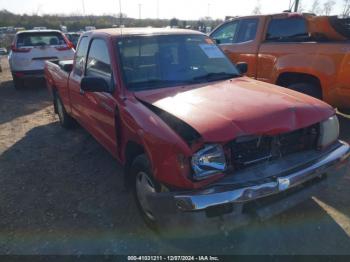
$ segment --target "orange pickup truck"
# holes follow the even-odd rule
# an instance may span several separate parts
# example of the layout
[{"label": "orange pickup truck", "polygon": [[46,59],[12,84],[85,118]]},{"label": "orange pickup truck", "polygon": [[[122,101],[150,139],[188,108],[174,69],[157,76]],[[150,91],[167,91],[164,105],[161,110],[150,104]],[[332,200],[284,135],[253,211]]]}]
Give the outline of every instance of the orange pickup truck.
[{"label": "orange pickup truck", "polygon": [[321,99],[343,111],[350,112],[350,34],[349,19],[340,19],[336,17],[318,16],[308,14],[288,13],[271,15],[263,15],[244,17],[238,17],[228,21],[217,27],[210,35],[233,62],[237,64],[243,62],[248,63],[248,76],[263,81],[275,84],[308,94],[317,98]]}]

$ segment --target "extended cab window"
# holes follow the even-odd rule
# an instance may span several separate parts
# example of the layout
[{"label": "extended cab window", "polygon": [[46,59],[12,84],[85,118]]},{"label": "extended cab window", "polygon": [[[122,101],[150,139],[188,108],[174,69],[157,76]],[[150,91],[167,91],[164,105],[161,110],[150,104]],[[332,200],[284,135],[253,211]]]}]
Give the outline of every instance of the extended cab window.
[{"label": "extended cab window", "polygon": [[234,22],[227,23],[218,28],[216,31],[211,34],[211,37],[219,44],[228,44],[233,43],[237,32],[238,26],[238,21],[234,21]]},{"label": "extended cab window", "polygon": [[90,50],[88,56],[86,70],[86,76],[90,76],[101,77],[105,78],[108,82],[110,82],[112,78],[112,72],[110,58],[107,45],[105,41],[101,39],[94,39],[91,45]]},{"label": "extended cab window", "polygon": [[289,18],[272,19],[269,25],[267,34],[266,39],[268,41],[282,41],[286,42],[303,41],[307,40],[309,35],[308,34],[306,22],[304,18],[300,17],[293,17]]},{"label": "extended cab window", "polygon": [[239,25],[239,29],[236,43],[240,43],[254,40],[256,36],[259,19],[244,19],[240,21]]},{"label": "extended cab window", "polygon": [[78,47],[76,55],[74,73],[79,76],[82,76],[84,70],[86,54],[87,54],[88,44],[89,44],[88,37],[83,37],[80,42]]}]

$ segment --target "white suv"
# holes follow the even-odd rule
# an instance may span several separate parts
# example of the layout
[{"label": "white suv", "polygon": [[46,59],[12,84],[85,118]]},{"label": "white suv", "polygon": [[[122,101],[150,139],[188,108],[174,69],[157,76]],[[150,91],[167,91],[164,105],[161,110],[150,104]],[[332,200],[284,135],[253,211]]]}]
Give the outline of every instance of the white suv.
[{"label": "white suv", "polygon": [[24,31],[17,33],[14,39],[9,56],[9,62],[14,82],[15,87],[18,88],[22,87],[25,79],[32,78],[44,78],[44,66],[46,60],[69,60],[74,58],[74,51],[73,46],[70,42],[60,31],[52,30],[31,30],[29,31]]}]

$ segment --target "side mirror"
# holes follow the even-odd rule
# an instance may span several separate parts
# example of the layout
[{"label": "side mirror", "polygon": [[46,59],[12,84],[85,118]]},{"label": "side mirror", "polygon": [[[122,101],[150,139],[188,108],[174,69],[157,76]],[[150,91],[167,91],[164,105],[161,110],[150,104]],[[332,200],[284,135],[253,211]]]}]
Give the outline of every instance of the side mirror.
[{"label": "side mirror", "polygon": [[65,72],[70,73],[73,69],[73,64],[66,64],[65,65],[64,64],[62,68]]},{"label": "side mirror", "polygon": [[221,42],[220,39],[213,39],[215,38],[211,39],[218,45],[222,43]]},{"label": "side mirror", "polygon": [[64,61],[59,61],[59,65],[63,71],[68,72],[66,73],[70,73],[73,69],[73,60],[66,60]]},{"label": "side mirror", "polygon": [[237,69],[239,70],[241,74],[246,74],[248,71],[248,64],[245,62],[240,62],[236,64]]},{"label": "side mirror", "polygon": [[110,92],[110,88],[109,85],[105,79],[100,77],[84,77],[81,82],[81,90],[87,92]]}]

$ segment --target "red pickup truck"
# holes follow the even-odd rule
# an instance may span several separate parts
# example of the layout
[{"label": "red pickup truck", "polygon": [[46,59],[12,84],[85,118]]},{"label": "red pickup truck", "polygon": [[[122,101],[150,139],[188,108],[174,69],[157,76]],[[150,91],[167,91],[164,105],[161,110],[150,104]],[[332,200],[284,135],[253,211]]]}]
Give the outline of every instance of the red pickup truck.
[{"label": "red pickup truck", "polygon": [[124,165],[126,183],[132,186],[141,214],[150,226],[169,226],[179,223],[202,229],[204,224],[235,226],[257,217],[264,219],[281,212],[307,198],[322,185],[326,185],[348,170],[349,145],[338,140],[339,124],[334,110],[328,105],[312,97],[287,89],[254,80],[241,75],[246,71],[246,64],[233,65],[221,50],[204,34],[190,30],[170,29],[109,29],[87,32],[81,36],[74,61],[52,61],[46,63],[45,72],[48,87],[52,94],[55,110],[63,127],[70,127],[75,120],[85,128],[118,160]]}]

